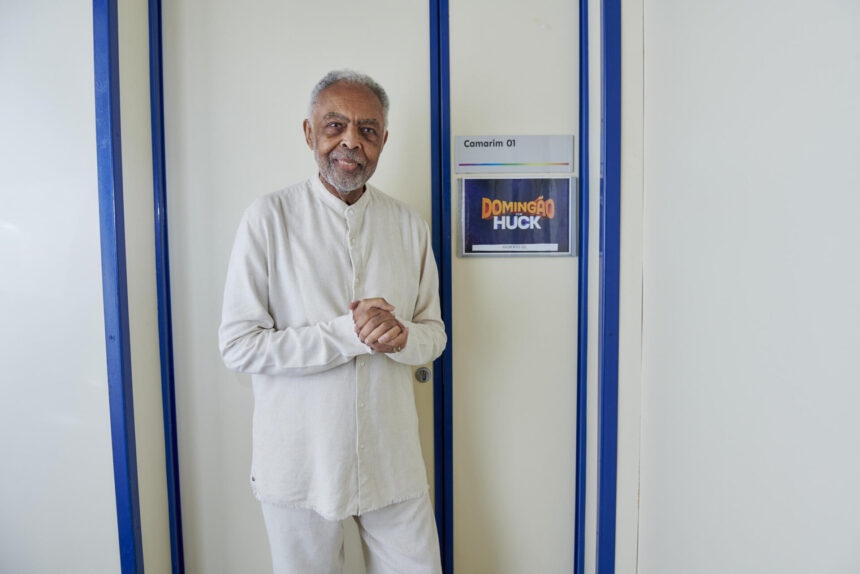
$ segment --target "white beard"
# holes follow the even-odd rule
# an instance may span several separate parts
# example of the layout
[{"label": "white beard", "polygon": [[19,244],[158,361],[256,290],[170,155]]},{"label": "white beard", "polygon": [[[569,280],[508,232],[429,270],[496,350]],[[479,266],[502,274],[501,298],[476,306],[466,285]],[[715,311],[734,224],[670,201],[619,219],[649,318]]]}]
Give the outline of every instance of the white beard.
[{"label": "white beard", "polygon": [[[314,155],[322,176],[339,194],[346,195],[355,190],[361,189],[373,174],[373,170],[368,170],[366,162],[357,152],[345,150],[334,150],[327,156],[321,156],[315,146]],[[362,167],[353,173],[343,173],[334,166],[335,159],[345,159],[356,162]]]}]

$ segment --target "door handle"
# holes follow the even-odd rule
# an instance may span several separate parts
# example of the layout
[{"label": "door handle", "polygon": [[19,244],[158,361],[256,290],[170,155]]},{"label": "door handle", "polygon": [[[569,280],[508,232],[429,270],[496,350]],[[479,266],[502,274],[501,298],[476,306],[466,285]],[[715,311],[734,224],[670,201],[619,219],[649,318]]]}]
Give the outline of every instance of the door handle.
[{"label": "door handle", "polygon": [[420,367],[414,371],[414,376],[417,382],[421,383],[425,383],[431,379],[431,372],[429,368],[425,367]]}]

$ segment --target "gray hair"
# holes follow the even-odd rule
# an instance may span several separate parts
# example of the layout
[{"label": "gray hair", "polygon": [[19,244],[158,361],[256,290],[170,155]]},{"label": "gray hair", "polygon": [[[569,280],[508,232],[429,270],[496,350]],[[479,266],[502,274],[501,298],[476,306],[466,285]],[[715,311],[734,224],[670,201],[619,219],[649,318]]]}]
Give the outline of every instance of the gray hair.
[{"label": "gray hair", "polygon": [[380,84],[379,84],[368,75],[350,70],[335,70],[328,73],[316,84],[311,93],[310,102],[308,108],[308,119],[312,117],[313,109],[317,103],[320,95],[325,89],[338,82],[344,82],[364,86],[371,90],[377,97],[382,105],[383,115],[386,126],[388,122],[389,100],[387,94]]}]

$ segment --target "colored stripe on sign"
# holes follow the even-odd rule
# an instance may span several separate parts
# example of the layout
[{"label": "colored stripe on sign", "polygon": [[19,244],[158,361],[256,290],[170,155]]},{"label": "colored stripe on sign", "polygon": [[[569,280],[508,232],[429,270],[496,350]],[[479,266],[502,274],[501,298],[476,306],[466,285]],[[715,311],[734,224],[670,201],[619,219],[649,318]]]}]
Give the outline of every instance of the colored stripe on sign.
[{"label": "colored stripe on sign", "polygon": [[558,244],[553,244],[546,243],[542,244],[490,244],[472,245],[472,251],[554,251],[558,251]]},{"label": "colored stripe on sign", "polygon": [[458,165],[462,167],[465,166],[565,166],[571,164],[568,162],[561,163],[459,163]]}]

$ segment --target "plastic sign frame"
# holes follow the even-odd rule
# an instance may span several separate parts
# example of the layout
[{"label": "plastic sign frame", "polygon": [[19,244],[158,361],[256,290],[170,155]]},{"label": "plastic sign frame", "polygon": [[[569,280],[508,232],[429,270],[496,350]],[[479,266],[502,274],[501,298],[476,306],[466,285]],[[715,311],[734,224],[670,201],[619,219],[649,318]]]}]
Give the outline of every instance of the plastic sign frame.
[{"label": "plastic sign frame", "polygon": [[487,177],[482,175],[475,177],[458,177],[459,199],[459,224],[458,255],[462,257],[498,257],[549,256],[577,256],[578,179],[570,175],[561,176],[539,175],[520,177]]}]

